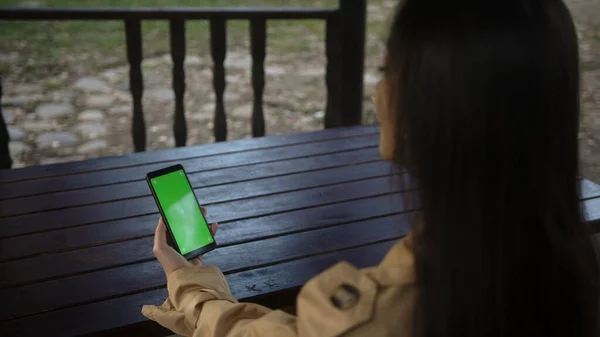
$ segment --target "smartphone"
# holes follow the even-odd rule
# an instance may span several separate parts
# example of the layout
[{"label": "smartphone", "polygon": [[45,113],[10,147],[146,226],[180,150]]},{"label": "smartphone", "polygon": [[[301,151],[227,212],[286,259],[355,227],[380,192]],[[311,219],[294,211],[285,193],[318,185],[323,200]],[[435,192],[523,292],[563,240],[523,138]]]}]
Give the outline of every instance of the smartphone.
[{"label": "smartphone", "polygon": [[167,228],[169,244],[188,260],[210,251],[216,247],[216,243],[201,209],[188,178],[182,165],[174,165],[146,174],[147,182]]}]

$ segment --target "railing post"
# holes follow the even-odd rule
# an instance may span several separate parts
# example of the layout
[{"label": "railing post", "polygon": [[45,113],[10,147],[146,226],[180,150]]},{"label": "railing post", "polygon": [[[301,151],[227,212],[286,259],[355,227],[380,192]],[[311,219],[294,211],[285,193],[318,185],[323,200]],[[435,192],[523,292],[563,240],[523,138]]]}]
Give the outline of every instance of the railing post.
[{"label": "railing post", "polygon": [[10,156],[9,147],[9,142],[10,140],[6,123],[3,116],[1,103],[2,97],[2,80],[0,77],[0,169],[7,169],[12,167],[12,161]]},{"label": "railing post", "polygon": [[342,63],[341,80],[343,100],[339,125],[334,126],[348,126],[361,124],[362,118],[363,88],[364,57],[365,53],[366,15],[366,0],[340,0],[339,5],[341,18],[342,42],[343,55],[341,59]]},{"label": "railing post", "polygon": [[173,62],[172,74],[173,78],[173,88],[175,96],[174,134],[175,144],[178,147],[185,146],[187,139],[187,127],[185,118],[184,99],[184,95],[186,86],[185,81],[184,63],[186,46],[185,41],[185,21],[181,20],[170,20],[170,32],[171,54]]},{"label": "railing post", "polygon": [[226,83],[225,78],[224,62],[226,54],[226,21],[223,19],[210,19],[210,33],[211,55],[213,59],[213,85],[215,92],[216,103],[215,105],[214,128],[214,134],[216,142],[225,141],[227,137],[227,122],[225,112],[223,95],[225,90]]},{"label": "railing post", "polygon": [[132,133],[135,152],[145,151],[146,147],[146,131],[143,111],[142,108],[143,82],[143,77],[141,69],[142,55],[141,22],[136,19],[125,20],[126,41],[127,49],[127,57],[130,68],[129,73],[130,90],[132,95],[133,114],[132,123]]},{"label": "railing post", "polygon": [[339,14],[326,19],[326,35],[325,39],[326,65],[326,72],[325,76],[327,91],[327,98],[325,118],[324,120],[325,128],[329,128],[342,125],[341,119],[342,115],[342,62],[343,54],[341,36],[341,22]]},{"label": "railing post", "polygon": [[266,19],[254,19],[250,21],[250,36],[251,44],[252,66],[252,84],[254,95],[254,99],[252,117],[252,131],[253,137],[261,137],[265,135],[265,125],[263,107],[263,95],[265,83],[264,72],[264,62],[266,54]]}]

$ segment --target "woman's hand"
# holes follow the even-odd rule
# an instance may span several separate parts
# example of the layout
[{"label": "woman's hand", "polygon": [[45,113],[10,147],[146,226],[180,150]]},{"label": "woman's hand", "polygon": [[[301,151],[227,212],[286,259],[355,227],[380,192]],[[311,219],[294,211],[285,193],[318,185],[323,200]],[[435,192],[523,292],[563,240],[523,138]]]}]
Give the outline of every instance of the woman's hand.
[{"label": "woman's hand", "polygon": [[[186,267],[194,265],[202,265],[202,256],[199,256],[189,261],[186,259],[167,243],[167,229],[162,218],[160,218],[155,233],[154,240],[153,253],[160,263],[167,277],[174,271]],[[218,223],[214,223],[210,225],[210,229],[213,236],[215,235],[218,229]],[[204,207],[202,207],[202,212],[206,217],[206,211]]]}]

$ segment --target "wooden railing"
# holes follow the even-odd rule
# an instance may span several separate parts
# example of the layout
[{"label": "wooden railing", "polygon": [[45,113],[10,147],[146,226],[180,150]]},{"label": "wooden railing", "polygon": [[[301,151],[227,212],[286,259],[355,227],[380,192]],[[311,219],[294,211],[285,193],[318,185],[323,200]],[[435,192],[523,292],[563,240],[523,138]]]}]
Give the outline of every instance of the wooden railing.
[{"label": "wooden railing", "polygon": [[[0,8],[0,20],[119,20],[124,22],[127,48],[127,57],[130,68],[129,77],[133,108],[132,132],[135,151],[144,151],[146,147],[146,130],[142,103],[143,89],[141,20],[168,20],[170,29],[170,51],[173,62],[172,75],[175,104],[173,128],[176,146],[186,146],[187,128],[184,104],[185,83],[184,62],[186,53],[185,20],[208,20],[210,24],[210,49],[213,62],[213,86],[215,94],[214,134],[216,141],[225,141],[227,136],[226,113],[223,98],[226,84],[224,63],[227,49],[226,21],[234,19],[249,20],[252,64],[252,87],[255,94],[252,115],[252,133],[254,137],[265,136],[265,127],[263,105],[263,94],[265,83],[264,61],[266,54],[266,20],[290,20],[317,19],[326,21],[326,38],[325,42],[327,63],[326,70],[327,101],[324,124],[326,128],[360,124],[362,112],[363,71],[366,13],[366,0],[339,0],[339,8],[134,8]],[[9,137],[6,125],[2,117],[0,105],[0,168],[10,168],[11,160],[8,148]],[[3,95],[0,79],[0,101]]]}]

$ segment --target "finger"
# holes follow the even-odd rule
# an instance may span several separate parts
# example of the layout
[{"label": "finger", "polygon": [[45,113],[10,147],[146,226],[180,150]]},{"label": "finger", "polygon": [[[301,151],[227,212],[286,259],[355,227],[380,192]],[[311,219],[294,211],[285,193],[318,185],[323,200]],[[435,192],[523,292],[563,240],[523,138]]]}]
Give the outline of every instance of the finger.
[{"label": "finger", "polygon": [[207,211],[205,207],[203,206],[201,206],[201,210],[204,216],[206,217],[207,215]]},{"label": "finger", "polygon": [[142,308],[142,314],[146,317],[152,320],[156,319],[154,318],[154,313],[156,309],[156,306],[152,305],[144,305]]},{"label": "finger", "polygon": [[218,223],[214,223],[210,225],[211,234],[214,236],[215,236],[218,230]]},{"label": "finger", "polygon": [[163,217],[161,217],[158,222],[158,223],[157,227],[155,231],[154,242],[154,247],[156,248],[160,248],[168,245],[167,242],[166,231],[166,227],[162,218]]},{"label": "finger", "polygon": [[189,260],[189,264],[190,263],[195,266],[198,266],[202,264],[203,260],[203,259],[202,255],[199,256],[191,260]]}]

